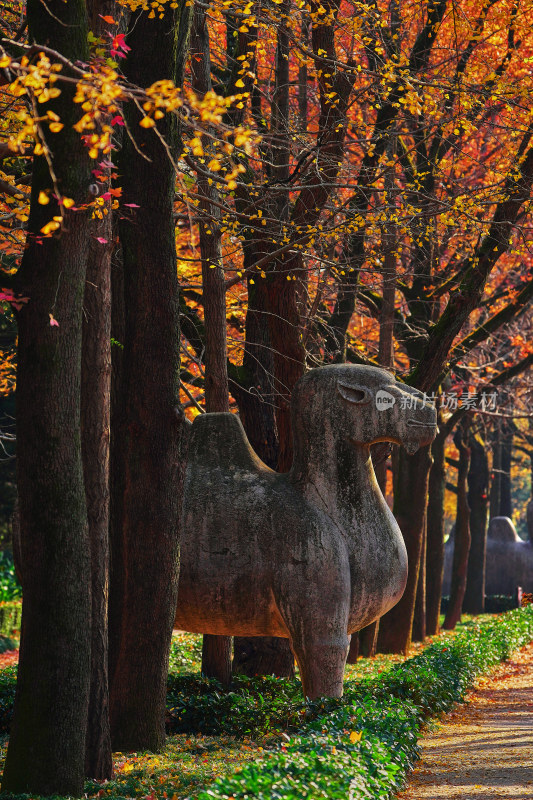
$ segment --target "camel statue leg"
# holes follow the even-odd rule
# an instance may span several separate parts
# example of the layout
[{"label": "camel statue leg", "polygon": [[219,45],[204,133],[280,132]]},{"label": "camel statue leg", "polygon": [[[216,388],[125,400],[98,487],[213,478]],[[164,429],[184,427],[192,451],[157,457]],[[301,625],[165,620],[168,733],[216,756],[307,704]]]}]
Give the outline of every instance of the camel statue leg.
[{"label": "camel statue leg", "polygon": [[[291,645],[299,667],[304,695],[311,700],[320,697],[341,697],[343,692],[344,671],[349,648],[349,639],[347,632],[348,607],[343,603],[338,605],[333,619],[331,615],[332,607],[329,608],[329,617],[321,613],[324,604],[322,599],[321,605],[310,602],[305,615],[300,616],[297,626],[288,625]],[[316,613],[309,613],[311,609]]]},{"label": "camel statue leg", "polygon": [[315,699],[319,697],[341,697],[343,693],[343,683],[345,666],[349,647],[349,640],[346,633],[333,637],[330,632],[324,637],[319,636],[319,632],[315,631],[313,636],[305,641],[292,641],[292,646],[300,671],[304,696],[310,699]]}]

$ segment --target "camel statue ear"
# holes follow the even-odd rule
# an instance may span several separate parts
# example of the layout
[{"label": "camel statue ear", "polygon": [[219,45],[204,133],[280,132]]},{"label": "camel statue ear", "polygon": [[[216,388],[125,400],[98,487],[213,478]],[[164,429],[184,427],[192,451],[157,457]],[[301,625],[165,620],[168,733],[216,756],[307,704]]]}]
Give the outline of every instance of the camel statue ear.
[{"label": "camel statue ear", "polygon": [[337,381],[337,390],[342,397],[349,402],[355,404],[366,404],[370,402],[372,398],[372,393],[365,387],[344,383],[340,381]]}]

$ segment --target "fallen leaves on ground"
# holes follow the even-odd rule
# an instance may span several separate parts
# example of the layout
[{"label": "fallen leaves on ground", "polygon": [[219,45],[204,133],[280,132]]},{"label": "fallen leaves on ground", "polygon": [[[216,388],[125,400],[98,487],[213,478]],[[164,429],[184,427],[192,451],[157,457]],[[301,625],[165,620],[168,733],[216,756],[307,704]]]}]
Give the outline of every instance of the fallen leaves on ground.
[{"label": "fallen leaves on ground", "polygon": [[398,800],[494,800],[526,800],[533,797],[533,642],[490,673],[478,679],[474,688],[467,694],[466,702],[444,717],[439,727],[422,738],[422,760],[412,773],[408,789],[399,796]]}]

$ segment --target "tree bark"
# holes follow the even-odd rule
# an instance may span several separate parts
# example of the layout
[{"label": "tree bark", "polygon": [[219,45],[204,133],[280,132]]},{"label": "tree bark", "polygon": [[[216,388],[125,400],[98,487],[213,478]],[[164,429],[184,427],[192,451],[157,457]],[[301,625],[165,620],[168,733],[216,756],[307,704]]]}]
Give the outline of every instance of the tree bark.
[{"label": "tree bark", "polygon": [[485,442],[478,436],[471,434],[469,442],[471,451],[471,462],[468,477],[468,503],[470,510],[470,526],[471,542],[468,560],[466,588],[463,603],[463,612],[473,614],[480,614],[484,612],[485,590],[485,573],[487,530],[488,498],[489,468]]},{"label": "tree bark", "polygon": [[428,483],[431,460],[429,446],[425,446],[413,455],[409,455],[401,448],[399,454],[394,493],[394,513],[403,535],[408,555],[409,572],[405,592],[398,604],[381,618],[378,640],[378,651],[388,653],[407,653],[411,644],[412,627],[423,537],[427,500]]},{"label": "tree bark", "polygon": [[[292,462],[292,435],[290,426],[289,399],[293,386],[304,370],[304,353],[299,341],[298,315],[294,285],[289,285],[283,263],[277,263],[266,280],[256,277],[256,282],[248,285],[251,310],[247,316],[247,354],[250,359],[253,350],[267,342],[272,349],[269,353],[257,353],[257,366],[249,365],[258,385],[270,388],[272,375],[275,392],[274,403],[268,410],[264,403],[269,401],[264,395],[255,406],[258,418],[249,414],[251,400],[241,397],[239,405],[244,411],[243,422],[257,453],[268,465],[281,471],[288,471]],[[276,83],[272,105],[271,144],[272,177],[280,183],[280,190],[273,201],[273,209],[269,215],[283,223],[289,220],[289,195],[283,183],[288,178],[290,154],[289,125],[289,28],[284,21],[277,30],[276,69]],[[251,676],[273,674],[279,677],[294,677],[294,657],[287,639],[276,637],[236,637],[234,644],[234,672]],[[280,11],[284,19],[288,19],[289,7],[287,0],[283,0]],[[253,326],[250,338],[248,334],[249,321]],[[290,356],[296,352],[296,360]]]},{"label": "tree bark", "polygon": [[500,493],[500,503],[499,516],[504,516],[512,518],[512,494],[511,471],[513,440],[514,436],[512,426],[507,423],[502,426],[501,441],[501,459],[500,466],[501,470]]},{"label": "tree bark", "polygon": [[[61,211],[54,198],[46,207],[37,203],[40,191],[55,192],[44,156],[34,158],[28,241],[16,280],[16,290],[31,300],[18,314],[19,332],[17,383],[17,465],[24,592],[20,655],[14,714],[2,786],[2,792],[81,796],[84,777],[85,738],[89,697],[91,622],[90,556],[80,434],[82,307],[89,247],[90,224],[86,211]],[[27,7],[29,39],[52,47],[74,61],[88,59],[86,4],[80,0],[70,2],[29,0]],[[77,116],[72,89],[65,87],[49,107],[62,118],[63,130],[48,137],[54,160],[58,191],[81,206],[88,201],[87,188],[90,181],[90,160],[78,134],[72,128]],[[63,230],[39,241],[40,230],[53,216],[63,214]]]},{"label": "tree bark", "polygon": [[111,280],[110,269],[112,230],[111,213],[98,223],[98,235],[107,238],[110,244],[106,247],[91,238],[85,290],[82,353],[81,429],[85,492],[87,505],[91,554],[91,578],[92,616],[91,639],[91,685],[87,731],[85,769],[87,776],[99,780],[112,778],[113,768],[109,721],[108,656],[109,531],[109,470],[111,335]]},{"label": "tree bark", "polygon": [[[85,490],[88,516],[91,557],[91,588],[92,610],[91,645],[91,681],[86,743],[85,776],[98,780],[111,779],[113,772],[109,718],[108,647],[109,543],[110,507],[109,467],[110,451],[111,325],[111,261],[113,246],[113,219],[110,201],[100,208],[101,217],[93,219],[85,288],[82,347],[81,432]],[[87,6],[91,31],[98,36],[104,36],[108,27],[103,19],[104,14],[114,16],[116,9],[115,0],[88,0]],[[96,240],[106,240],[107,244]]]},{"label": "tree bark", "polygon": [[427,547],[427,512],[426,515],[422,540],[422,547],[420,559],[420,565],[416,596],[412,635],[413,641],[422,642],[426,639],[426,584],[427,580],[426,571]]},{"label": "tree bark", "polygon": [[[225,285],[222,258],[222,235],[220,229],[219,193],[215,185],[206,178],[204,172],[200,171],[197,177],[198,193],[201,197],[199,207],[203,213],[199,225],[199,235],[202,276],[202,291],[205,332],[205,407],[207,412],[229,412],[229,396],[227,362],[226,312]],[[192,87],[201,99],[211,88],[211,70],[209,37],[205,8],[195,4],[191,32],[191,63]],[[231,660],[232,638],[205,634],[203,640],[201,674],[218,679],[225,687],[231,683]],[[209,138],[203,136],[204,152],[209,152]]]},{"label": "tree bark", "polygon": [[[383,234],[383,244],[385,252],[383,269],[382,290],[383,300],[380,315],[380,325],[378,355],[378,363],[386,369],[393,368],[394,360],[394,317],[396,286],[396,259],[394,251],[396,240],[394,224],[390,223],[386,228]],[[379,619],[352,636],[351,650],[355,636],[359,638],[357,653],[365,657],[372,657],[376,654],[379,629]],[[377,460],[374,466],[377,481],[384,498],[386,494],[388,457]],[[390,177],[386,178],[387,199],[393,203],[391,192],[392,187]]]},{"label": "tree bark", "polygon": [[[110,641],[110,711],[113,748],[123,751],[161,749],[165,740],[164,717],[169,650],[176,606],[178,578],[178,534],[183,474],[181,443],[183,436],[183,417],[176,412],[179,404],[179,338],[178,295],[173,208],[175,171],[155,130],[139,127],[141,117],[137,107],[127,106],[124,113],[136,144],[125,136],[120,161],[124,199],[141,207],[131,220],[121,220],[120,231],[124,266],[125,332],[123,358],[123,398],[124,422],[119,431],[124,467],[124,486],[112,542],[112,582],[110,623],[114,628]],[[189,24],[187,7],[183,2],[175,15],[167,4],[162,18],[151,19],[142,11],[132,16],[128,41],[132,49],[125,67],[128,79],[137,84],[150,84],[160,79],[181,80]],[[158,123],[158,131],[174,153],[177,144],[175,120],[168,115]]]},{"label": "tree bark", "polygon": [[278,677],[294,677],[294,656],[290,647],[288,639],[276,637],[235,637],[234,644],[235,655],[234,660],[234,673],[246,675],[250,677],[258,675],[274,675]]},{"label": "tree bark", "polygon": [[466,441],[467,431],[467,424],[462,424],[454,436],[454,441],[459,452],[459,461],[457,483],[457,508],[450,599],[445,619],[443,625],[443,629],[452,630],[460,620],[466,585],[467,568],[470,546],[469,510],[467,485],[471,451]]},{"label": "tree bark", "polygon": [[350,645],[347,658],[347,664],[354,664],[357,662],[359,655],[359,647],[360,643],[359,636],[359,632],[355,632],[357,633],[351,635],[350,641]]},{"label": "tree bark", "polygon": [[433,462],[430,472],[428,491],[426,568],[426,633],[430,636],[436,635],[439,631],[439,621],[442,591],[444,560],[444,513],[445,469],[444,454],[446,435],[442,432],[437,435],[431,447]]},{"label": "tree bark", "polygon": [[493,435],[492,448],[492,464],[490,490],[490,518],[500,516],[501,504],[501,482],[502,440],[501,421],[497,419]]},{"label": "tree bark", "polygon": [[[243,363],[246,373],[250,378],[251,390],[237,390],[237,396],[242,422],[248,437],[255,451],[270,468],[275,469],[278,462],[278,444],[276,423],[274,411],[273,360],[268,323],[268,303],[265,282],[261,280],[249,285],[249,302],[246,320],[246,339]],[[273,675],[294,678],[294,657],[287,639],[275,637],[234,637],[233,672],[251,677],[258,675]]]}]

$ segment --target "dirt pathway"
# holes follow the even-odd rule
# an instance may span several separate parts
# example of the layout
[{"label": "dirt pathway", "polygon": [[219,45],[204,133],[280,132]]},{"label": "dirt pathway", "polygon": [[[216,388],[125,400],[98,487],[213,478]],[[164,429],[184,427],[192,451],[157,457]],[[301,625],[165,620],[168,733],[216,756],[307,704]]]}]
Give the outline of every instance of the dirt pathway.
[{"label": "dirt pathway", "polygon": [[533,642],[496,669],[493,673],[480,679],[467,698],[468,704],[460,707],[445,717],[436,730],[427,734],[422,741],[422,759],[412,774],[408,788],[398,796],[400,800],[497,800],[508,798],[515,800],[533,800]]}]

